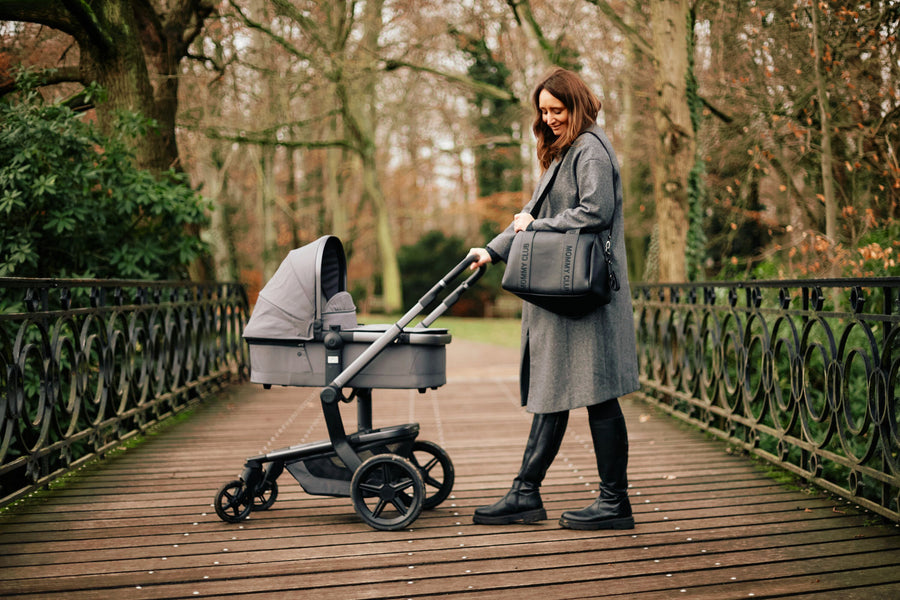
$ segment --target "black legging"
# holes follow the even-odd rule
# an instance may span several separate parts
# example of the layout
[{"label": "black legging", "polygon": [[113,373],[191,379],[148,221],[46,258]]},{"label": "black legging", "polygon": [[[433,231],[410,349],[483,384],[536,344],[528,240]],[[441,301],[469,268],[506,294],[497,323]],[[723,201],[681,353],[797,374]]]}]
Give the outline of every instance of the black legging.
[{"label": "black legging", "polygon": [[610,419],[622,416],[622,411],[619,403],[618,398],[613,398],[597,404],[591,405],[587,407],[590,421],[596,422]]}]

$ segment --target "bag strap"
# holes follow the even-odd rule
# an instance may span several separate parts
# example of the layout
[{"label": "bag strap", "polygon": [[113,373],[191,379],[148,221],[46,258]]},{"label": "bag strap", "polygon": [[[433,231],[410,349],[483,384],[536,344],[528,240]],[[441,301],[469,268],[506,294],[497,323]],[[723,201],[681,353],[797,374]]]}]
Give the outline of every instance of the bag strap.
[{"label": "bag strap", "polygon": [[[558,172],[561,166],[562,155],[551,176],[550,180],[545,187],[540,197],[530,212],[533,217],[536,218],[544,201],[553,185]],[[611,233],[617,209],[615,202],[615,186],[619,176],[617,169],[612,168],[613,174],[614,192],[614,210],[608,230],[607,247],[610,245],[611,237]],[[590,130],[585,130],[580,135],[587,133],[596,138],[604,148],[609,156],[612,164],[612,153],[600,136]]]},{"label": "bag strap", "polygon": [[606,151],[610,159],[613,175],[613,183],[614,187],[613,191],[614,199],[614,210],[612,215],[607,239],[606,249],[608,252],[611,239],[611,233],[614,222],[617,209],[618,208],[615,202],[615,189],[618,178],[618,171],[612,164],[612,153],[602,138],[595,133],[587,130],[583,132],[591,135],[597,139]]},{"label": "bag strap", "polygon": [[594,136],[601,144],[609,155],[613,174],[613,180],[614,210],[611,219],[610,227],[607,231],[607,238],[604,244],[604,254],[608,267],[610,288],[617,291],[621,289],[612,265],[611,242],[611,234],[615,219],[617,208],[615,201],[615,192],[619,177],[618,171],[612,163],[613,154],[610,149],[601,137],[592,131],[583,132]]},{"label": "bag strap", "polygon": [[532,217],[536,219],[542,205],[554,183],[562,162],[562,156],[559,160],[551,176],[540,197],[530,212]]},{"label": "bag strap", "polygon": [[[607,230],[607,238],[603,246],[604,256],[608,266],[610,284],[610,288],[614,290],[619,290],[619,284],[612,266],[611,241],[611,234],[616,215],[617,207],[615,203],[615,187],[619,177],[618,170],[612,165],[614,191],[614,209],[609,227]],[[561,156],[557,165],[542,193],[540,197],[530,212],[532,217],[536,218],[544,201],[553,185],[557,174],[561,166],[562,156]],[[611,166],[612,164],[612,153],[602,138],[592,131],[586,130],[579,135],[586,133],[595,137],[605,149],[610,158]]]}]

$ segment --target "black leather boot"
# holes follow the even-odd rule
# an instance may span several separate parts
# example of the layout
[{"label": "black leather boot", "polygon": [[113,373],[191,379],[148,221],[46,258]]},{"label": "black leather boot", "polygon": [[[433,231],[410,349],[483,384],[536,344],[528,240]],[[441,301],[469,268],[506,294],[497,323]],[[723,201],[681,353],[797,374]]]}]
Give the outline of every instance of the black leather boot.
[{"label": "black leather boot", "polygon": [[598,470],[601,480],[599,497],[593,504],[579,511],[567,511],[562,514],[559,523],[561,527],[580,530],[621,529],[634,529],[634,520],[628,496],[627,470],[628,450],[627,431],[624,416],[619,416],[601,420],[589,419],[590,428],[594,446]]},{"label": "black leather boot", "polygon": [[477,508],[474,513],[473,520],[476,524],[494,525],[516,523],[530,523],[548,518],[539,493],[540,485],[559,449],[564,436],[568,420],[568,411],[534,415],[531,430],[524,453],[522,466],[509,491],[501,500],[491,505]]}]

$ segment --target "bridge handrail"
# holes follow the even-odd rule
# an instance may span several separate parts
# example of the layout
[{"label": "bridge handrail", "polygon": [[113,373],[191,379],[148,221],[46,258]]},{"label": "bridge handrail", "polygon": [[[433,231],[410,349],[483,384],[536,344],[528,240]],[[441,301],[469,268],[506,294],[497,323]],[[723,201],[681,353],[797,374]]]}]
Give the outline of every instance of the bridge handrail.
[{"label": "bridge handrail", "polygon": [[0,278],[0,506],[6,505],[104,453],[174,413],[178,413],[229,380],[245,378],[247,371],[247,354],[241,335],[249,311],[245,287],[236,283],[120,280]]},{"label": "bridge handrail", "polygon": [[642,388],[639,394],[664,410],[852,502],[892,520],[900,522],[900,403],[900,278],[787,280],[664,284],[639,284],[632,286]]}]

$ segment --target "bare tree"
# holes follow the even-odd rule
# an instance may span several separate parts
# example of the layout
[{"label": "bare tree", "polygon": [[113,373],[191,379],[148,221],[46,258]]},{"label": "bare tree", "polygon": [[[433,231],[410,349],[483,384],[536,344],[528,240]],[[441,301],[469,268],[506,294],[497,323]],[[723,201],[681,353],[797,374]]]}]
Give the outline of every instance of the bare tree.
[{"label": "bare tree", "polygon": [[687,0],[651,0],[651,28],[653,33],[654,59],[656,70],[656,97],[655,118],[657,138],[656,151],[657,164],[654,174],[659,251],[659,281],[679,282],[688,279],[686,266],[689,200],[688,178],[695,161],[696,143],[690,112],[686,87],[689,66],[688,41],[693,32]]},{"label": "bare tree", "polygon": [[[706,122],[702,136],[714,216],[710,225],[717,257],[734,249],[730,262],[748,273],[760,263],[770,272],[787,276],[889,273],[892,250],[885,241],[895,238],[898,198],[893,182],[891,138],[900,112],[900,90],[896,82],[900,7],[894,3],[798,2],[791,0],[767,0],[750,4],[725,2],[703,3],[704,51],[709,55],[699,73],[708,108],[717,117]],[[879,271],[868,268],[866,256],[884,257]],[[751,248],[744,243],[750,225],[758,230]]]}]

